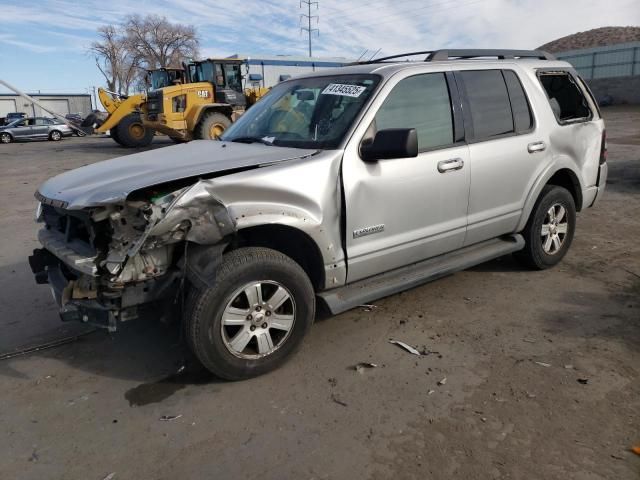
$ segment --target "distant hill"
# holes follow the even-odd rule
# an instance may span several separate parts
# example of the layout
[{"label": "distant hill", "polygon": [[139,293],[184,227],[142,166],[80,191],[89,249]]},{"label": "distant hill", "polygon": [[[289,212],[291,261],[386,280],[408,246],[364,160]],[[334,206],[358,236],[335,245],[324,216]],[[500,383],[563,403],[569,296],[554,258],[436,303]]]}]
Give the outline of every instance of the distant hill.
[{"label": "distant hill", "polygon": [[553,53],[571,50],[597,47],[629,42],[640,41],[640,27],[628,27],[603,27],[569,35],[542,45],[538,49]]}]

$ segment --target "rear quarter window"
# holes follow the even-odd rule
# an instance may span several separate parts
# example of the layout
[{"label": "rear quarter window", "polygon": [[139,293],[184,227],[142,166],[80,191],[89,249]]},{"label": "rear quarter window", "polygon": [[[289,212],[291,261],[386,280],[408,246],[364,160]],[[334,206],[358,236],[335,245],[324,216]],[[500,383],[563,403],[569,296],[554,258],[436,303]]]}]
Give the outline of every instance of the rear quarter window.
[{"label": "rear quarter window", "polygon": [[557,71],[559,72],[539,72],[538,77],[547,95],[550,106],[558,122],[562,124],[589,120],[593,116],[587,101],[584,95],[573,76],[568,72]]}]

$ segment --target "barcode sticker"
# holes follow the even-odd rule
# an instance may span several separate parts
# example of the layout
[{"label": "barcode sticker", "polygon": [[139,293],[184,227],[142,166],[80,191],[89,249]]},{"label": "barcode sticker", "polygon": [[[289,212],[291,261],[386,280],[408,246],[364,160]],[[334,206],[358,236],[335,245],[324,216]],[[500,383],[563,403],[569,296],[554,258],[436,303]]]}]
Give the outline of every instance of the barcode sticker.
[{"label": "barcode sticker", "polygon": [[322,94],[333,95],[345,96],[352,97],[359,97],[367,88],[363,86],[343,84],[329,84],[322,92]]}]

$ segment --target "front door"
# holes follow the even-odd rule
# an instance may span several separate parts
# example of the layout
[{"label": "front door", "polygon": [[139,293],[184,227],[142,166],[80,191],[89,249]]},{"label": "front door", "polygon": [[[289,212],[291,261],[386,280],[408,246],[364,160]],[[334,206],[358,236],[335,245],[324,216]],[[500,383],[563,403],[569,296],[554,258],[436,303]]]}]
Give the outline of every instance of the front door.
[{"label": "front door", "polygon": [[[348,148],[343,165],[343,177],[346,213],[346,249],[348,260],[348,281],[350,282],[409,264],[460,248],[463,243],[466,230],[468,198],[470,179],[467,163],[469,155],[467,145],[454,142],[460,132],[455,132],[449,89],[456,86],[447,84],[445,73],[427,73],[404,78],[395,85],[377,111],[365,137],[372,136],[379,130],[391,128],[416,128],[420,154],[414,158],[384,159],[373,163],[365,162]],[[356,138],[351,141],[361,142],[362,138]]]},{"label": "front door", "polygon": [[14,138],[28,138],[31,133],[31,128],[29,125],[29,119],[23,119],[16,124],[11,128],[11,132]]}]

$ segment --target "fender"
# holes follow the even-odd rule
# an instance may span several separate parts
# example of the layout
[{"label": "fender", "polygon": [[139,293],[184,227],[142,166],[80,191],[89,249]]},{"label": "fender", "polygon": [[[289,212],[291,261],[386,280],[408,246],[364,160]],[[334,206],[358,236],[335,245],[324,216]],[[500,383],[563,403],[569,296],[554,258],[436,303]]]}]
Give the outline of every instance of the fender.
[{"label": "fender", "polygon": [[257,226],[277,224],[303,231],[315,244],[322,257],[325,271],[326,287],[333,288],[344,284],[346,280],[346,263],[341,237],[341,214],[342,210],[340,168],[342,151],[326,151],[305,157],[215,178],[200,181],[201,186],[216,197],[220,205],[224,206],[237,231]]},{"label": "fender", "polygon": [[[579,170],[574,162],[568,156],[557,156],[550,164],[536,179],[533,184],[526,199],[522,210],[522,214],[517,227],[516,232],[520,232],[524,229],[535,204],[543,188],[556,173],[561,170],[568,170],[572,176],[574,183],[577,183],[580,198],[584,197],[584,192],[585,188],[578,174]],[[577,204],[576,209],[581,211],[582,205]]]},{"label": "fender", "polygon": [[212,103],[210,104],[204,104],[194,107],[193,120],[193,125],[189,125],[190,129],[192,129],[201,121],[202,117],[206,112],[213,111],[218,111],[222,113],[230,118],[232,117],[233,109],[231,105],[226,103]]}]

